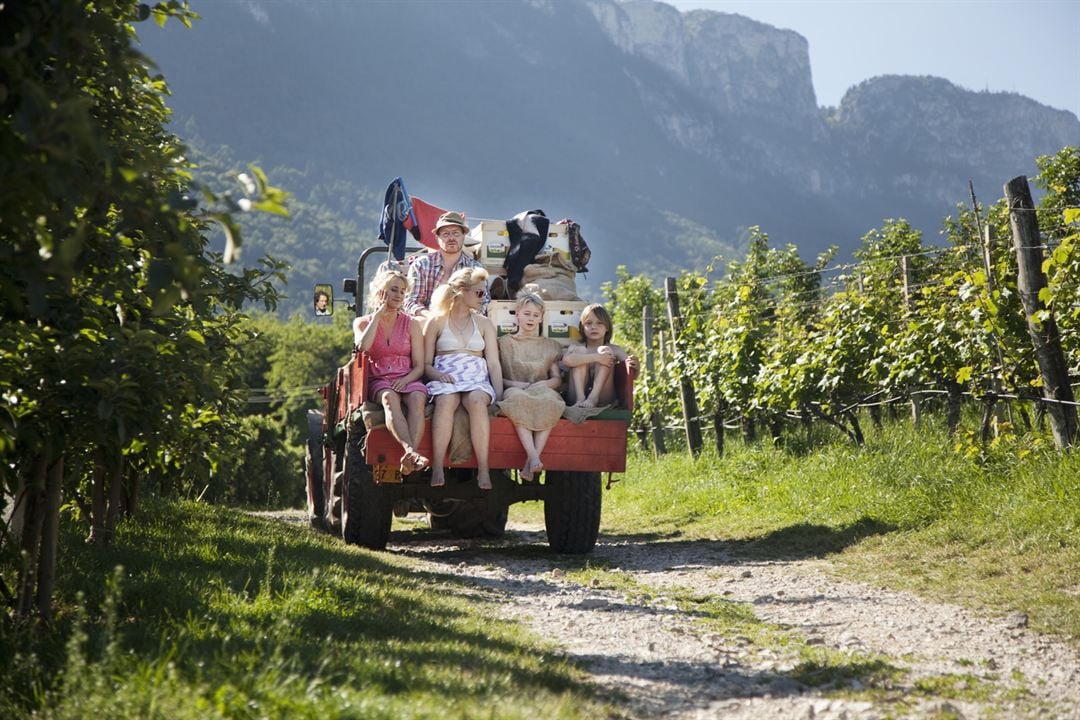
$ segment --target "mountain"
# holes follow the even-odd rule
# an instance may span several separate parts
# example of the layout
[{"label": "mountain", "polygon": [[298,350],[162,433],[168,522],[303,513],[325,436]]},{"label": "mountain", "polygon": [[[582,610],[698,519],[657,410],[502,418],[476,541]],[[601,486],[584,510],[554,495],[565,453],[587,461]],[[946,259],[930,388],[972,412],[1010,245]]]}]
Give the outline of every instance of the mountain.
[{"label": "mountain", "polygon": [[[554,218],[574,217],[594,252],[590,283],[608,278],[617,263],[656,273],[702,266],[715,255],[737,256],[749,226],[760,225],[777,244],[794,243],[807,258],[834,243],[845,253],[885,217],[904,217],[932,235],[973,183],[982,200],[996,199],[1004,182],[1018,174],[1034,174],[1034,157],[1080,143],[1080,120],[1015,94],[966,91],[938,77],[875,77],[849,90],[837,108],[820,108],[814,96],[807,41],[799,35],[736,15],[700,10],[683,13],[653,0],[545,0],[426,2],[192,1],[204,18],[192,28],[139,26],[144,51],[157,63],[172,88],[177,132],[199,148],[227,148],[227,156],[259,163],[298,197],[305,213],[338,208],[350,233],[338,246],[360,247],[374,237],[382,188],[395,176],[403,176],[411,193],[474,218],[505,218],[538,206]],[[324,279],[348,274],[339,257],[327,256],[328,238],[318,238],[306,256],[303,237],[292,231],[287,257],[303,260],[302,282],[325,266]],[[275,250],[275,234],[260,226],[248,243],[254,251]]]}]

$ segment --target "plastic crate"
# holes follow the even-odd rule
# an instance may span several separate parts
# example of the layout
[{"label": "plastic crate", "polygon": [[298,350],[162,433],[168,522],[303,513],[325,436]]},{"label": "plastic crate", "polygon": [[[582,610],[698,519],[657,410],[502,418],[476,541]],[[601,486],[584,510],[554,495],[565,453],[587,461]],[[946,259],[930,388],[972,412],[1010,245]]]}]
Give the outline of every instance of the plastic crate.
[{"label": "plastic crate", "polygon": [[570,250],[568,232],[568,226],[559,224],[552,223],[549,228],[546,244],[542,247],[541,252],[557,252],[564,257],[564,259],[570,264]]},{"label": "plastic crate", "polygon": [[470,231],[469,235],[476,243],[477,258],[485,268],[489,270],[502,268],[509,249],[509,240],[505,221],[495,220],[482,220]]},{"label": "plastic crate", "polygon": [[556,340],[565,346],[573,342],[582,342],[582,337],[579,329],[580,315],[587,303],[578,301],[547,301],[545,305],[543,335]]},{"label": "plastic crate", "polygon": [[488,316],[496,327],[498,336],[513,334],[517,331],[516,316],[516,301],[494,300],[488,304]]}]

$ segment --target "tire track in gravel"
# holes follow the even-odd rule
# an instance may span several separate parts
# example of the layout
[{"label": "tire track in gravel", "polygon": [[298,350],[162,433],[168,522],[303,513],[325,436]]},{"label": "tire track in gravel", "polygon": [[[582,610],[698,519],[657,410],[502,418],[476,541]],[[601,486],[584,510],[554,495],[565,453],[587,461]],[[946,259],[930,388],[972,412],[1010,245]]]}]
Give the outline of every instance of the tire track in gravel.
[{"label": "tire track in gravel", "polygon": [[[956,606],[930,602],[906,593],[836,579],[827,560],[759,561],[737,557],[728,543],[708,541],[651,541],[603,536],[586,561],[631,576],[634,582],[652,589],[651,597],[574,583],[565,574],[585,561],[547,553],[543,529],[514,523],[501,543],[458,540],[438,532],[394,531],[388,551],[415,559],[420,569],[454,576],[492,599],[502,617],[522,622],[578,662],[631,718],[847,718],[851,720],[889,717],[1032,718],[1080,719],[1080,658],[1066,643],[1025,630],[1021,618],[986,618]],[[795,638],[792,644],[755,641],[747,637],[713,631],[671,597],[679,592],[713,596],[747,605],[759,619]],[[851,670],[834,686],[812,687],[793,677],[800,661],[798,647],[817,646]],[[868,676],[882,662],[902,672],[889,689],[872,692]]]}]

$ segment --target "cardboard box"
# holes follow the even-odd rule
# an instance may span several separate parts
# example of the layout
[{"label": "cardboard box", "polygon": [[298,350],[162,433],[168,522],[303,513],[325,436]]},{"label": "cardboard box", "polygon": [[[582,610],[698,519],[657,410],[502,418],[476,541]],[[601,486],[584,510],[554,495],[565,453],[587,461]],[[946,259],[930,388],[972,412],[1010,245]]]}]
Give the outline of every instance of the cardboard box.
[{"label": "cardboard box", "polygon": [[516,316],[516,301],[494,300],[488,304],[488,316],[492,321],[496,328],[498,336],[513,334],[517,331]]},{"label": "cardboard box", "polygon": [[482,220],[470,230],[469,237],[478,243],[477,247],[477,258],[487,269],[502,268],[509,249],[509,240],[505,221],[493,220]]},{"label": "cardboard box", "polygon": [[568,232],[568,226],[559,224],[552,223],[549,227],[547,242],[541,250],[541,252],[557,252],[562,255],[567,262],[570,263],[570,252]]},{"label": "cardboard box", "polygon": [[550,301],[545,303],[545,310],[543,330],[543,335],[556,340],[565,346],[573,342],[581,342],[582,338],[579,328],[580,315],[587,303],[578,301]]}]

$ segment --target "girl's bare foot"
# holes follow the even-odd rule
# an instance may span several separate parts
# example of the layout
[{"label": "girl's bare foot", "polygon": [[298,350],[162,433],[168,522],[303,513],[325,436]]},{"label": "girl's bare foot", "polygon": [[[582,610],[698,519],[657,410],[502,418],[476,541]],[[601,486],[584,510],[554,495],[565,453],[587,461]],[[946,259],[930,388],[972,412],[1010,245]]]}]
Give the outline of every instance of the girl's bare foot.
[{"label": "girl's bare foot", "polygon": [[577,403],[576,407],[585,408],[592,408],[596,407],[596,400],[589,398],[585,398]]},{"label": "girl's bare foot", "polygon": [[538,458],[531,464],[530,471],[534,477],[539,474],[543,472],[545,468],[541,460]]},{"label": "girl's bare foot", "polygon": [[490,477],[486,472],[482,474],[478,474],[478,485],[479,489],[484,490],[492,490],[492,485]]},{"label": "girl's bare foot", "polygon": [[430,462],[428,458],[415,451],[411,452],[413,463],[417,471],[421,471],[430,466]]},{"label": "girl's bare foot", "polygon": [[402,476],[406,476],[412,474],[416,469],[413,460],[414,453],[407,450],[401,459],[399,468]]},{"label": "girl's bare foot", "polygon": [[431,480],[431,487],[441,487],[445,485],[445,481],[444,472],[442,469],[433,470]]},{"label": "girl's bare foot", "polygon": [[532,482],[534,478],[531,468],[531,462],[527,459],[525,464],[520,471],[520,475],[521,479],[525,482]]}]

